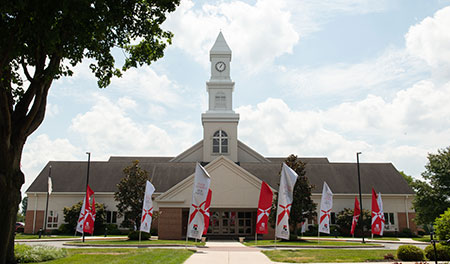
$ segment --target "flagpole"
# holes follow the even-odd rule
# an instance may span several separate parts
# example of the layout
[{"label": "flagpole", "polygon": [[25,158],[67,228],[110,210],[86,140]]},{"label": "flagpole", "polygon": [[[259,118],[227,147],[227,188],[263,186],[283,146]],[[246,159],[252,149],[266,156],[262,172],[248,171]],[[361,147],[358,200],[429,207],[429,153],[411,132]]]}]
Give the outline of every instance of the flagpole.
[{"label": "flagpole", "polygon": [[[85,198],[87,195],[87,191],[89,180],[89,176],[90,162],[90,158],[91,154],[90,152],[86,152],[86,153],[88,156],[87,170],[86,185]],[[85,234],[83,229],[82,241],[84,244],[85,240]],[[89,206],[89,204],[85,205],[88,206]]]},{"label": "flagpole", "polygon": [[362,239],[362,243],[365,243],[364,236],[364,232],[363,215],[363,208],[362,199],[361,188],[360,171],[359,156],[361,153],[362,152],[357,152],[357,161],[358,179],[359,188],[360,206],[360,211],[361,225]]},{"label": "flagpole", "polygon": [[[46,207],[44,223],[44,235],[45,237],[47,226],[48,209],[49,197],[49,190],[50,192],[49,188],[50,186],[48,184],[48,180],[47,182],[48,188],[47,192],[46,203]],[[51,171],[52,167],[50,164],[49,169],[48,179],[49,178],[51,177]]]},{"label": "flagpole", "polygon": [[[276,214],[275,229],[275,239],[274,237],[275,248],[276,250],[277,242],[277,234],[278,218],[278,204],[276,210]],[[279,198],[278,196],[277,199]]]}]

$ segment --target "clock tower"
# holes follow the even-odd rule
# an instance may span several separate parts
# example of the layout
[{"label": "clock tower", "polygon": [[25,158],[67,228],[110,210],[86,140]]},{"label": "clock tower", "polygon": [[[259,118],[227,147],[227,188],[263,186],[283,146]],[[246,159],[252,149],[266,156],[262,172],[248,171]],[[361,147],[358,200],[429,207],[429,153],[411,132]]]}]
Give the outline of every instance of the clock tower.
[{"label": "clock tower", "polygon": [[210,79],[206,84],[207,91],[209,96],[208,110],[202,114],[202,123],[204,131],[203,144],[203,161],[208,162],[221,155],[225,156],[235,162],[237,162],[237,127],[239,120],[239,115],[233,111],[232,104],[232,93],[234,89],[234,83],[230,77],[231,50],[225,40],[222,33],[220,32],[213,46],[210,51],[211,73]]}]

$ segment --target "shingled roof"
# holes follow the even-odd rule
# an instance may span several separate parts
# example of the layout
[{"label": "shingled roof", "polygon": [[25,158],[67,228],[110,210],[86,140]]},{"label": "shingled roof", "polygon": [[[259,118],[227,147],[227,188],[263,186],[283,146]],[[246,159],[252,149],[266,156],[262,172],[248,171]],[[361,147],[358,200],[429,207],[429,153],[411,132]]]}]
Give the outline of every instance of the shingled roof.
[{"label": "shingled roof", "polygon": [[[158,192],[164,192],[193,173],[195,169],[195,162],[168,162],[173,157],[111,157],[109,161],[95,161],[90,163],[90,186],[97,192],[115,192],[117,184],[123,176],[123,169],[128,166],[135,160],[139,160],[140,167],[148,171],[152,182]],[[341,193],[345,194],[358,193],[357,170],[356,163],[333,163],[324,158],[300,158],[307,163],[306,168],[308,178],[314,186],[313,193],[321,193],[323,181],[326,181],[335,194]],[[55,161],[50,161],[44,168],[26,192],[45,192],[47,188],[47,180],[50,164],[52,167],[53,192],[83,192],[85,188],[85,183],[87,167],[87,162]],[[391,163],[360,163],[361,172],[362,192],[369,194],[372,187],[383,194],[413,194],[413,191]],[[239,163],[241,167],[260,179],[266,181],[273,189],[278,189],[279,174],[284,158],[267,158],[271,162],[263,163]]]}]

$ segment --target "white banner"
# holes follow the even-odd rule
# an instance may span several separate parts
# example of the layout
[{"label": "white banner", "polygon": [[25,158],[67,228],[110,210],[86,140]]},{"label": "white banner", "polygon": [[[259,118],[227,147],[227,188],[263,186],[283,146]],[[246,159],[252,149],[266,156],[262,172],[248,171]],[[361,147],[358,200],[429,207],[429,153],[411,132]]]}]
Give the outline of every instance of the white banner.
[{"label": "white banner", "polygon": [[325,181],[323,185],[323,190],[321,200],[320,212],[319,217],[319,232],[330,234],[330,225],[331,211],[333,203],[333,194]]},{"label": "white banner", "polygon": [[385,220],[383,208],[383,205],[381,197],[381,193],[379,192],[378,196],[377,201],[379,208],[379,213],[381,220],[381,227],[380,236],[384,236],[383,235],[385,224]]},{"label": "white banner", "polygon": [[289,239],[289,219],[290,211],[293,199],[293,191],[298,175],[289,167],[284,162],[281,173],[280,184],[278,195],[277,216],[276,237],[285,239]]},{"label": "white banner", "polygon": [[79,218],[77,224],[76,231],[82,233],[84,233],[83,228],[85,219],[87,215],[86,204],[86,196],[83,200],[83,204],[80,213]]},{"label": "white banner", "polygon": [[140,231],[150,233],[151,224],[153,215],[153,210],[152,195],[155,190],[154,186],[147,180],[146,183],[145,193],[144,197],[141,221],[140,227]]},{"label": "white banner", "polygon": [[202,166],[198,163],[197,163],[195,171],[193,191],[192,201],[189,213],[187,233],[187,236],[192,238],[201,239],[205,225],[204,221],[206,212],[204,210],[204,205],[206,201],[207,196],[210,185],[210,176]]}]

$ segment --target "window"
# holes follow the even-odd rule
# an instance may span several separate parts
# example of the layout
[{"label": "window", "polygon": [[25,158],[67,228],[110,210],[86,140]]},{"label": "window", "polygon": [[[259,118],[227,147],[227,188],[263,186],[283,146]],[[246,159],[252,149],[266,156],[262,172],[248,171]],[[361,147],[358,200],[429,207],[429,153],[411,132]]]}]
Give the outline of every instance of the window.
[{"label": "window", "polygon": [[219,130],[215,132],[213,136],[213,153],[219,154],[228,153],[228,140],[227,135],[223,130]]},{"label": "window", "polygon": [[336,216],[335,212],[331,212],[330,217],[331,215],[330,224],[336,224]]},{"label": "window", "polygon": [[106,222],[109,224],[116,224],[117,222],[117,212],[115,211],[106,211],[106,219],[107,217]]},{"label": "window", "polygon": [[215,109],[225,109],[226,107],[226,97],[224,93],[222,92],[218,92],[215,96]]},{"label": "window", "polygon": [[385,225],[395,225],[394,213],[384,213],[385,223]]},{"label": "window", "polygon": [[58,214],[54,211],[50,211],[48,212],[47,223],[47,228],[51,229],[59,227],[58,226]]}]

